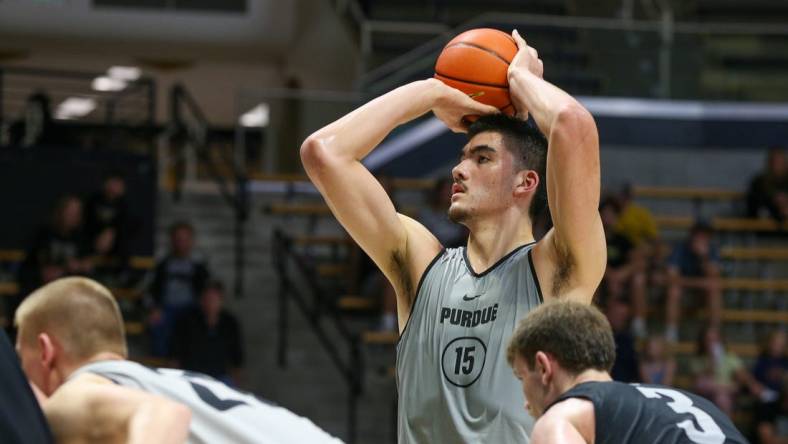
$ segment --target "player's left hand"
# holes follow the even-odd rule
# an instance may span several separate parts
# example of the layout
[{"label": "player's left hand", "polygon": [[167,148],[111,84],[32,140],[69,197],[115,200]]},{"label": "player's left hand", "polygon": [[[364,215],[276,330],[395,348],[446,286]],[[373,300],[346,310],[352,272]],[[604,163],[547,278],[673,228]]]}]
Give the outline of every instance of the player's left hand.
[{"label": "player's left hand", "polygon": [[[509,65],[508,74],[510,85],[512,84],[511,78],[519,71],[527,72],[539,78],[543,78],[543,61],[539,59],[537,50],[533,47],[529,46],[516,29],[512,32],[512,36],[518,47],[518,51]],[[528,112],[524,105],[519,99],[519,94],[515,91],[510,91],[510,96],[513,104],[518,112],[518,117],[524,119],[528,119]]]},{"label": "player's left hand", "polygon": [[518,51],[509,65],[508,72],[510,77],[515,70],[526,70],[540,78],[543,78],[543,62],[538,56],[538,51],[534,48],[529,46],[517,30],[513,30],[512,36],[518,47]]}]

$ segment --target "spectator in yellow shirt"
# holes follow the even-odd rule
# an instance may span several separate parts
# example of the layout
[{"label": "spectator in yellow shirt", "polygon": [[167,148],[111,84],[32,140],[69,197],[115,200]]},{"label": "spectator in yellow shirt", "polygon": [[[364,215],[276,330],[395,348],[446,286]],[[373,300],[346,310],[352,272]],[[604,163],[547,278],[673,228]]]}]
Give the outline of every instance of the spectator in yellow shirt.
[{"label": "spectator in yellow shirt", "polygon": [[640,247],[647,243],[653,242],[658,239],[658,229],[656,221],[650,211],[646,208],[633,202],[633,190],[631,184],[626,184],[619,196],[620,201],[621,213],[616,227],[616,231],[624,236],[636,247]]}]

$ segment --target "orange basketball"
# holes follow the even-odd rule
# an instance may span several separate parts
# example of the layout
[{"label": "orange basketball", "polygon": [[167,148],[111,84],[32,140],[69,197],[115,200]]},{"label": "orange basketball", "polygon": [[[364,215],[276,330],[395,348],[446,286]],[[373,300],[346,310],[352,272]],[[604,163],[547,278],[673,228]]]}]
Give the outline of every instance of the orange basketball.
[{"label": "orange basketball", "polygon": [[435,68],[435,77],[443,82],[468,94],[479,102],[497,107],[506,114],[513,115],[515,110],[510,101],[507,76],[509,64],[517,52],[517,46],[514,40],[509,34],[495,29],[481,28],[463,32],[449,42],[438,57]]}]

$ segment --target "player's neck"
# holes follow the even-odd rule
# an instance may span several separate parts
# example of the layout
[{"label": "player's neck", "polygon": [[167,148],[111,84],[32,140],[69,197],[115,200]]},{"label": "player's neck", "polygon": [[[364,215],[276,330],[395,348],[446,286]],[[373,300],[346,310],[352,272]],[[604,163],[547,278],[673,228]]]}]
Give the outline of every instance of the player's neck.
[{"label": "player's neck", "polygon": [[96,362],[110,360],[124,360],[125,358],[117,353],[109,352],[100,352],[87,359],[78,361],[66,360],[61,361],[58,371],[63,381],[70,377],[73,373],[83,366]]},{"label": "player's neck", "polygon": [[510,212],[500,217],[477,221],[469,227],[470,233],[467,248],[468,258],[474,271],[482,271],[487,269],[517,247],[534,241],[530,220],[514,212]]},{"label": "player's neck", "polygon": [[597,382],[612,381],[611,375],[607,372],[594,369],[588,369],[572,378],[571,377],[571,382],[566,389],[568,389],[582,383],[587,382]]}]

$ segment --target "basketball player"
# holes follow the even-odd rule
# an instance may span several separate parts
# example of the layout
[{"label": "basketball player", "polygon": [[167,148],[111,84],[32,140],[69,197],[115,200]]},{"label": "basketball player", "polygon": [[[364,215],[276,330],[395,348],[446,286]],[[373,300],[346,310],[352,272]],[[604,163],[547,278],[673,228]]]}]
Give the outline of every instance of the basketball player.
[{"label": "basketball player", "polygon": [[[397,350],[398,406],[398,434],[400,443],[528,442],[532,421],[520,413],[523,397],[505,362],[506,342],[522,315],[559,293],[588,304],[603,274],[606,260],[605,241],[598,210],[600,187],[598,134],[592,116],[573,97],[542,79],[542,63],[536,52],[514,31],[519,50],[509,67],[510,96],[522,119],[531,113],[541,133],[522,120],[508,117],[435,79],[413,82],[377,98],[309,136],[300,149],[305,169],[342,225],[380,268],[396,289],[400,339]],[[397,212],[382,187],[361,162],[394,128],[431,111],[453,131],[469,131],[469,140],[460,153],[460,162],[451,170],[454,181],[448,217],[466,226],[470,233],[466,247],[444,250],[433,234],[416,221]],[[533,241],[532,218],[544,204],[546,194],[554,226],[538,244]],[[481,116],[469,129],[462,121],[467,114]]]},{"label": "basketball player", "polygon": [[746,440],[727,417],[708,400],[684,391],[660,385],[628,384],[612,381],[609,372],[615,358],[615,345],[611,328],[607,320],[597,308],[571,301],[558,301],[545,304],[531,312],[522,320],[510,342],[507,357],[522,385],[522,390],[527,400],[526,410],[537,419],[531,438],[531,444],[591,444],[655,443],[664,444],[696,443],[711,444],[746,444]]},{"label": "basketball player", "polygon": [[16,322],[19,329],[17,348],[27,377],[48,396],[42,406],[56,440],[60,443],[94,442],[163,443],[178,442],[215,443],[340,443],[310,422],[282,408],[263,403],[251,395],[239,392],[205,375],[170,369],[153,369],[126,360],[126,348],[122,318],[116,302],[108,290],[96,282],[83,278],[71,277],[57,280],[41,288],[25,299],[16,312]]}]

